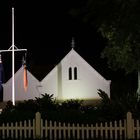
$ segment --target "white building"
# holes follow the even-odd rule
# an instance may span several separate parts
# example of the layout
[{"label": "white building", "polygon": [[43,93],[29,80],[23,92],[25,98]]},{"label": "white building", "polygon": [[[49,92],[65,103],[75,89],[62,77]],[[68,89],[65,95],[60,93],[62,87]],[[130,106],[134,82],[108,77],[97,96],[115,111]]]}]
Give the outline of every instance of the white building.
[{"label": "white building", "polygon": [[[94,100],[100,98],[98,94],[98,89],[105,91],[108,95],[110,98],[110,85],[111,81],[106,79],[102,76],[90,65],[75,51],[72,46],[72,48],[68,54],[59,62],[59,64],[54,67],[46,76],[43,80],[39,82],[29,71],[27,71],[28,81],[28,87],[26,92],[25,92],[23,84],[23,68],[21,67],[15,74],[15,101],[18,101],[31,99],[35,99],[35,97],[41,97],[41,94],[45,94],[45,93],[49,94],[53,94],[55,98],[60,100],[71,99]],[[12,99],[12,78],[11,78],[4,84],[3,85],[3,101],[7,101]]]},{"label": "white building", "polygon": [[98,89],[100,89],[106,92],[110,98],[110,85],[111,81],[109,80],[107,80],[103,77],[91,66],[72,48],[70,52],[61,60],[59,64],[55,66],[53,70],[48,74],[46,76],[41,82],[42,88],[42,93],[53,94],[56,99],[64,100],[67,99],[83,99],[87,100],[98,99],[100,98],[97,92],[98,92]]}]

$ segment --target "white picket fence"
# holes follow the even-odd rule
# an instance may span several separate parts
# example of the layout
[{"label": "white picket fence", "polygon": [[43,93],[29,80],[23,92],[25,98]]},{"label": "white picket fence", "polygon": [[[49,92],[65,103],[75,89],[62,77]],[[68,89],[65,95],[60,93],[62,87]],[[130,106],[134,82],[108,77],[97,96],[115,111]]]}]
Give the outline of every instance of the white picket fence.
[{"label": "white picket fence", "polygon": [[97,138],[106,139],[117,139],[115,140],[122,139],[140,139],[140,121],[138,120],[133,120],[132,115],[129,111],[125,120],[116,121],[107,123],[108,122],[102,123],[96,123],[95,125],[91,124],[90,125],[80,124],[61,123],[44,120],[41,119],[41,116],[39,112],[37,112],[35,118],[35,119],[22,122],[11,123],[3,124],[0,127],[0,139],[9,138],[19,139],[22,138],[46,138],[51,140],[68,139],[72,138],[76,140],[76,139],[85,140]]}]

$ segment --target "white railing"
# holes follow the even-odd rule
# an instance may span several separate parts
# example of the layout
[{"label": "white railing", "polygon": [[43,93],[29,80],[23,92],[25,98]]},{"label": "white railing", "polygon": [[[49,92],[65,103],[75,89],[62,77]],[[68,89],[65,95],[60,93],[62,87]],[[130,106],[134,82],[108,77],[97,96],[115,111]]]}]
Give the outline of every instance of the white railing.
[{"label": "white railing", "polygon": [[9,138],[19,139],[20,138],[46,138],[51,140],[68,139],[66,140],[73,138],[74,140],[79,139],[81,140],[98,138],[105,139],[117,139],[115,140],[122,139],[140,139],[140,121],[138,120],[133,120],[132,115],[129,111],[125,120],[116,121],[110,122],[91,124],[74,124],[66,123],[54,122],[41,119],[41,116],[39,112],[37,112],[35,118],[35,119],[22,122],[10,123],[0,125],[0,139]]}]

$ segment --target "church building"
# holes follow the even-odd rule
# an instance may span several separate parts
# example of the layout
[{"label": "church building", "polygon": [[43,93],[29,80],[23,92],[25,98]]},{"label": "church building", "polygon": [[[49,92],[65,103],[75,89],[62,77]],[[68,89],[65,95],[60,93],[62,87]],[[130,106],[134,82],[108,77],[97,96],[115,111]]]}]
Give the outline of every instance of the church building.
[{"label": "church building", "polygon": [[[55,99],[62,100],[72,99],[89,100],[93,100],[100,99],[99,95],[98,94],[98,89],[105,91],[108,95],[110,98],[110,85],[111,81],[106,79],[101,75],[89,64],[74,50],[74,42],[72,39],[72,48],[70,51],[56,66],[44,77],[42,81],[38,81],[27,69],[28,85],[28,87],[26,92],[24,91],[23,84],[23,68],[20,68],[15,74],[15,101],[19,101],[31,99],[35,99],[35,97],[41,97],[41,94],[53,94]],[[6,101],[11,100],[12,96],[11,93],[12,89],[12,78],[7,81],[7,82],[3,84],[3,100]]]},{"label": "church building", "polygon": [[42,93],[53,94],[55,98],[60,100],[73,99],[92,100],[100,98],[97,92],[98,92],[98,89],[100,89],[106,92],[110,98],[110,85],[111,81],[109,80],[107,80],[102,76],[89,64],[74,50],[74,42],[72,39],[72,48],[68,54],[56,65],[50,73],[46,75],[46,76],[41,82],[42,89]]}]

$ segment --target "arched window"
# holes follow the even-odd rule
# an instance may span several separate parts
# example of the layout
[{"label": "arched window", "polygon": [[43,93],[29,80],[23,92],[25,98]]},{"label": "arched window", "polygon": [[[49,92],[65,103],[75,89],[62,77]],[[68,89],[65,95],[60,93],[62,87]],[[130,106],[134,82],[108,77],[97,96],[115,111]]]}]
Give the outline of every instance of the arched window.
[{"label": "arched window", "polygon": [[72,68],[70,67],[68,71],[69,80],[72,80]]},{"label": "arched window", "polygon": [[74,67],[74,80],[77,80],[77,67]]}]

